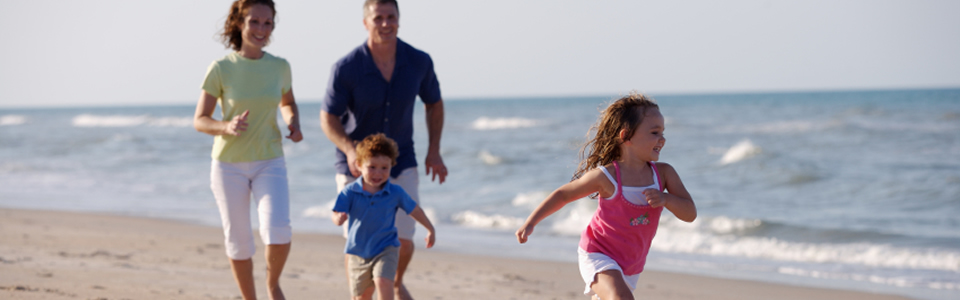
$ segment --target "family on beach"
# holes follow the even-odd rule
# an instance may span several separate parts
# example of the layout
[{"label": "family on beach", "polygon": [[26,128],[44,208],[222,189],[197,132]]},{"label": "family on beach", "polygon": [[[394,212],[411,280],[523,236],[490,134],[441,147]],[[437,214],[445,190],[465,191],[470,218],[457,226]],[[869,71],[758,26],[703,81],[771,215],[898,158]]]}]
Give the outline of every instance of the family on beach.
[{"label": "family on beach", "polygon": [[[445,111],[431,56],[397,38],[400,11],[396,0],[366,0],[363,4],[363,23],[368,33],[367,40],[334,64],[319,118],[323,132],[337,146],[336,162],[338,195],[332,210],[332,221],[339,226],[345,224],[345,263],[352,299],[371,299],[376,290],[379,299],[412,299],[402,280],[413,255],[415,222],[427,229],[426,247],[432,247],[435,240],[434,227],[419,205],[419,170],[413,143],[413,107],[418,96],[424,104],[429,143],[424,164],[425,174],[442,185],[449,174],[441,156],[440,143]],[[214,136],[211,169],[211,187],[221,215],[226,251],[234,277],[244,299],[256,299],[252,260],[255,250],[250,214],[251,198],[257,209],[267,268],[267,289],[270,299],[285,299],[278,282],[291,248],[288,181],[276,113],[278,107],[289,133],[284,137],[296,142],[302,141],[299,111],[293,94],[290,66],[286,60],[264,51],[275,25],[276,10],[272,0],[239,0],[232,2],[221,37],[225,45],[235,51],[209,65],[195,113],[194,126],[199,131]],[[582,160],[572,180],[552,192],[531,214],[515,235],[520,243],[526,243],[538,223],[572,201],[586,197],[599,198],[597,210],[582,235],[579,245],[579,264],[586,294],[596,299],[631,299],[664,207],[681,220],[691,223],[697,216],[696,208],[674,167],[658,161],[664,142],[664,118],[655,102],[645,95],[632,93],[609,104],[591,131],[597,131],[579,152]],[[219,121],[212,116],[219,104],[223,116]]]}]

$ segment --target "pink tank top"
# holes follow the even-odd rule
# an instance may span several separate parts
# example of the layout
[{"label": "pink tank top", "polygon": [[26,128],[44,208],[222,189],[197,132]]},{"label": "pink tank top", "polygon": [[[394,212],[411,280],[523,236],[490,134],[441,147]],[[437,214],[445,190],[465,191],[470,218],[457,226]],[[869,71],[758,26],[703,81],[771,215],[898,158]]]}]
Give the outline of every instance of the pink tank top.
[{"label": "pink tank top", "polygon": [[[656,233],[663,207],[654,208],[648,205],[639,205],[629,202],[623,195],[623,187],[621,183],[621,173],[617,162],[612,162],[616,172],[616,180],[617,192],[609,199],[598,199],[598,207],[589,224],[582,234],[579,247],[588,252],[604,254],[616,261],[623,270],[624,275],[632,275],[641,273],[652,241]],[[650,162],[661,192],[665,189],[654,162]]]}]

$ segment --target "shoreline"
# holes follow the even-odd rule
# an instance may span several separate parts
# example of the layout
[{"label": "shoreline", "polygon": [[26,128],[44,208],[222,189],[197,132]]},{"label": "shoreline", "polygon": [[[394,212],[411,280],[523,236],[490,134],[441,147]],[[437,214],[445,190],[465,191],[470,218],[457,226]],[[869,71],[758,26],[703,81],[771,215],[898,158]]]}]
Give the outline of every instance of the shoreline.
[{"label": "shoreline", "polygon": [[[171,220],[89,213],[0,208],[0,281],[0,299],[235,299],[239,294],[224,253],[221,228]],[[420,246],[404,280],[412,294],[419,299],[590,299],[582,295],[583,285],[574,262],[539,261],[435,251]],[[634,295],[639,299],[910,299],[902,296],[788,285],[744,280],[718,278],[650,270],[643,273]],[[349,299],[343,267],[343,238],[333,235],[294,231],[292,250],[281,280],[286,296],[291,299],[319,298]],[[258,240],[254,262],[258,296],[265,299],[263,247]]]}]

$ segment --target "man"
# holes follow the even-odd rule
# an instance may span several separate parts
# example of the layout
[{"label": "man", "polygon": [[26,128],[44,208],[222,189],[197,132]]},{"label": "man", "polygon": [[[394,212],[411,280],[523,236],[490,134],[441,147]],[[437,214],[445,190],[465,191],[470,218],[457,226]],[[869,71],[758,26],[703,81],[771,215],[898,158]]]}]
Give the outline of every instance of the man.
[{"label": "man", "polygon": [[[338,191],[361,175],[354,164],[356,159],[355,144],[367,136],[377,133],[383,133],[397,142],[400,154],[391,172],[391,181],[401,186],[415,201],[419,202],[417,162],[413,144],[413,109],[417,95],[424,103],[429,142],[426,158],[424,163],[427,175],[443,184],[448,173],[440,154],[440,140],[444,117],[443,104],[438,83],[431,58],[426,53],[414,48],[397,38],[399,23],[399,12],[396,0],[366,0],[364,4],[364,16],[363,23],[368,33],[368,40],[334,64],[329,84],[320,114],[321,126],[325,134],[337,147],[337,178]],[[413,237],[415,226],[414,220],[406,214],[398,214],[396,224],[401,243],[399,260],[395,282],[395,294],[397,299],[412,299],[403,284],[403,275],[413,255],[414,249]]]}]

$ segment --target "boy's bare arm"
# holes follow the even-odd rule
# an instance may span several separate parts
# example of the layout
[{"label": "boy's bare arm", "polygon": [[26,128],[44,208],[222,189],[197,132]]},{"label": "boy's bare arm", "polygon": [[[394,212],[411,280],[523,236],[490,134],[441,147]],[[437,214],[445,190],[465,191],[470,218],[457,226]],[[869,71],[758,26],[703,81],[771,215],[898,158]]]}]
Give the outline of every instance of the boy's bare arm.
[{"label": "boy's bare arm", "polygon": [[426,228],[429,231],[426,238],[427,248],[431,248],[435,241],[435,231],[433,226],[431,222],[427,217],[421,208],[418,205],[410,214],[411,217]]},{"label": "boy's bare arm", "polygon": [[340,226],[346,221],[348,217],[347,213],[343,212],[339,212],[333,211],[331,215],[331,219],[336,226]]}]

